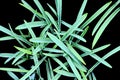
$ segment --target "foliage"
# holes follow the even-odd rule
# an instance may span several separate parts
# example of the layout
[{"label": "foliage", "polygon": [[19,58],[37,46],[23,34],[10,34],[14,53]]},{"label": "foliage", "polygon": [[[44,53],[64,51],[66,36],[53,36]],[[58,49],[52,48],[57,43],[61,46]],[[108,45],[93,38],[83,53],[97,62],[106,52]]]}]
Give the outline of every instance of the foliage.
[{"label": "foliage", "polygon": [[[103,64],[109,68],[113,67],[105,60],[109,57],[116,53],[120,50],[120,46],[119,46],[105,54],[103,57],[98,56],[97,54],[101,51],[109,47],[111,45],[109,44],[103,45],[99,47],[95,48],[95,46],[105,29],[111,21],[118,13],[120,10],[117,6],[120,2],[119,0],[112,4],[111,5],[112,1],[109,2],[104,5],[94,13],[91,17],[87,18],[88,14],[89,13],[84,13],[85,8],[88,0],[84,0],[81,6],[74,24],[71,24],[63,20],[62,19],[62,0],[55,0],[55,8],[48,4],[48,6],[53,13],[54,15],[51,15],[52,13],[50,13],[43,8],[41,4],[38,0],[33,0],[34,4],[37,6],[38,10],[35,9],[24,0],[21,0],[21,1],[20,5],[24,7],[33,13],[33,17],[31,21],[29,22],[28,23],[25,19],[23,24],[18,25],[15,29],[15,30],[19,31],[19,33],[15,33],[12,29],[13,28],[9,25],[10,29],[8,29],[2,26],[0,26],[0,31],[6,34],[8,36],[2,37],[1,36],[0,41],[14,40],[18,40],[16,41],[21,45],[15,45],[14,48],[18,51],[14,53],[2,53],[1,52],[0,57],[7,58],[5,62],[5,64],[6,64],[11,61],[12,61],[12,65],[13,65],[17,68],[14,68],[0,67],[0,70],[5,71],[15,80],[44,80],[43,74],[47,76],[47,80],[57,80],[62,76],[64,76],[72,78],[75,80],[96,80],[96,78],[93,71],[99,64]],[[101,17],[94,27],[92,34],[94,38],[93,37],[92,47],[90,48],[86,47],[80,43],[85,43],[88,41],[84,38],[86,34],[89,29],[89,24],[94,20],[100,15]],[[91,68],[88,68],[85,59],[84,61],[85,56],[87,58],[88,56],[92,57],[96,62]],[[29,66],[29,70],[24,67],[28,65],[21,65],[24,63],[28,61],[35,62]],[[40,29],[40,31],[36,33],[33,29],[35,29],[33,28]],[[15,72],[21,73],[22,77],[17,76]],[[28,33],[23,33],[28,29]],[[64,30],[65,27],[68,30]],[[42,66],[45,65],[45,67]]]}]

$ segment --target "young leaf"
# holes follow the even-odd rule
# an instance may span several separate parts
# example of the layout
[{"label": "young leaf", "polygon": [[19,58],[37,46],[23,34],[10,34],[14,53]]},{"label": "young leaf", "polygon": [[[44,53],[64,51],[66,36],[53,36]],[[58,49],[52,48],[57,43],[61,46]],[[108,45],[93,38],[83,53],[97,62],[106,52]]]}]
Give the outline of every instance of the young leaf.
[{"label": "young leaf", "polygon": [[30,50],[26,49],[20,47],[14,46],[16,49],[24,53],[31,55],[32,53]]}]

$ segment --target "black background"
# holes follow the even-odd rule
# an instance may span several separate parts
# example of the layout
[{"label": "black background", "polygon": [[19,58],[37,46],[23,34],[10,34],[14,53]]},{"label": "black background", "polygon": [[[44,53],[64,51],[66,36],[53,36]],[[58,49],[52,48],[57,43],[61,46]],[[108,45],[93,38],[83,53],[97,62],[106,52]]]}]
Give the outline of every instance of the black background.
[{"label": "black background", "polygon": [[[0,25],[7,27],[9,22],[13,28],[22,23],[24,19],[28,21],[31,19],[32,15],[31,13],[19,5],[18,3],[20,3],[20,0],[0,0]],[[97,45],[102,45],[110,43],[112,44],[111,46],[106,52],[115,47],[119,46],[120,44],[120,12],[111,22],[106,29],[104,33],[101,37]],[[107,60],[113,67],[114,68],[110,69],[103,65],[101,65],[94,70],[96,71],[94,71],[98,80],[119,80],[120,72],[120,52],[118,52],[118,53],[114,55],[108,59]],[[63,17],[62,15],[63,20],[64,20],[72,24],[75,20],[77,13],[80,7],[83,0],[63,0]],[[85,12],[86,13],[87,11],[89,17],[97,10],[103,5],[110,0],[89,0],[86,7]],[[11,42],[7,41],[9,42],[0,42],[0,52],[14,52],[14,49],[12,48],[11,47],[15,45],[15,41]],[[92,42],[93,37],[91,36],[91,32],[93,28],[97,21],[101,17],[98,17],[94,22],[90,24],[90,29],[89,34],[88,32],[86,39],[89,41],[86,44],[86,46],[91,47],[91,44],[88,44]],[[43,7],[46,9],[48,9],[46,3],[50,3],[50,4],[54,5],[54,0],[39,0],[42,1]],[[0,71],[0,80],[8,80],[7,75],[5,72]],[[4,61],[4,59],[0,59],[1,60],[0,67],[5,66],[2,61]],[[4,34],[0,32],[0,37],[4,35]],[[113,3],[118,0],[112,0],[113,2]],[[31,0],[25,0],[30,2],[32,4],[30,1],[33,1]],[[88,64],[92,63],[92,59]],[[118,8],[120,6],[119,4]],[[101,53],[102,55],[102,52]]]}]

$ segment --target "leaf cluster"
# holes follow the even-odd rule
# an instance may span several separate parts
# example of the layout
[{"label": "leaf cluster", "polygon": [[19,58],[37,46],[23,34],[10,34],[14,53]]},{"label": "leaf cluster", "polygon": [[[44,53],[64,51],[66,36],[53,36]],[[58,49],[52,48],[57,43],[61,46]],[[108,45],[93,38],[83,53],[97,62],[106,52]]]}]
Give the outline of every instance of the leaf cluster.
[{"label": "leaf cluster", "polygon": [[[15,30],[19,31],[19,33],[15,33],[10,25],[9,26],[10,30],[2,26],[0,26],[0,31],[6,34],[8,36],[2,37],[1,36],[0,41],[15,40],[20,44],[20,46],[16,45],[13,47],[18,51],[14,53],[0,53],[0,57],[7,58],[5,62],[4,63],[6,64],[11,61],[12,61],[12,65],[16,66],[16,68],[12,68],[0,67],[0,70],[5,71],[15,80],[44,80],[43,74],[45,74],[47,78],[47,80],[57,80],[62,76],[64,76],[72,78],[75,80],[96,80],[96,78],[93,71],[99,64],[102,64],[110,68],[112,68],[112,67],[106,60],[106,59],[119,51],[120,51],[120,46],[119,46],[105,54],[102,58],[97,53],[109,47],[110,45],[111,44],[106,44],[96,48],[95,47],[100,37],[106,28],[113,18],[117,15],[120,10],[117,6],[120,2],[119,0],[112,4],[112,0],[104,5],[94,13],[91,17],[87,18],[88,14],[89,13],[84,13],[85,8],[88,0],[83,0],[83,2],[81,6],[75,21],[73,24],[71,24],[67,22],[62,19],[62,0],[55,0],[55,8],[53,7],[49,4],[47,4],[50,9],[53,13],[56,18],[54,18],[52,14],[45,10],[44,9],[41,3],[37,0],[33,0],[34,4],[38,7],[35,9],[24,0],[21,0],[21,1],[20,5],[27,9],[28,10],[33,13],[33,16],[30,22],[27,22],[25,19],[23,24],[18,25],[15,29]],[[81,43],[85,43],[88,41],[84,38],[89,29],[89,24],[99,16],[100,15],[102,15],[98,22],[96,24],[92,32],[93,40],[91,48],[89,48],[81,44]],[[94,65],[89,68],[87,66],[86,62],[84,58],[89,56],[97,62]],[[29,59],[35,63],[30,65],[30,69],[27,69],[24,67],[28,65],[22,65],[23,63],[28,61]],[[36,33],[35,34],[34,28],[40,29],[40,31]],[[18,77],[15,72],[21,73],[22,77]],[[26,34],[24,33],[27,29],[28,33]],[[42,65],[43,63],[45,66],[44,68]],[[65,27],[68,30],[64,30]],[[54,63],[56,63],[55,67]]]}]

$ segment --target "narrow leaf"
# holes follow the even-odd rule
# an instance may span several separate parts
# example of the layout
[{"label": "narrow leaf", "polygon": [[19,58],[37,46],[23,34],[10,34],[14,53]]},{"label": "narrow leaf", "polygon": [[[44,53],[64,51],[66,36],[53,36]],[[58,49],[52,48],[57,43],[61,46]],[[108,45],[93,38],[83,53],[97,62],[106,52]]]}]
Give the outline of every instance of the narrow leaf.
[{"label": "narrow leaf", "polygon": [[104,5],[98,10],[88,19],[87,18],[87,22],[86,20],[83,25],[82,24],[80,28],[83,29],[90,23],[97,17],[104,11],[105,11],[105,9],[109,7],[109,5],[113,2],[111,1],[109,2]]},{"label": "narrow leaf", "polygon": [[115,17],[120,10],[120,8],[118,8],[107,18],[101,26],[99,30],[97,32],[93,40],[92,47],[93,48],[96,44],[103,32],[112,19]]},{"label": "narrow leaf", "polygon": [[16,49],[24,53],[29,54],[31,55],[32,53],[30,50],[26,49],[20,47],[14,46]]}]

